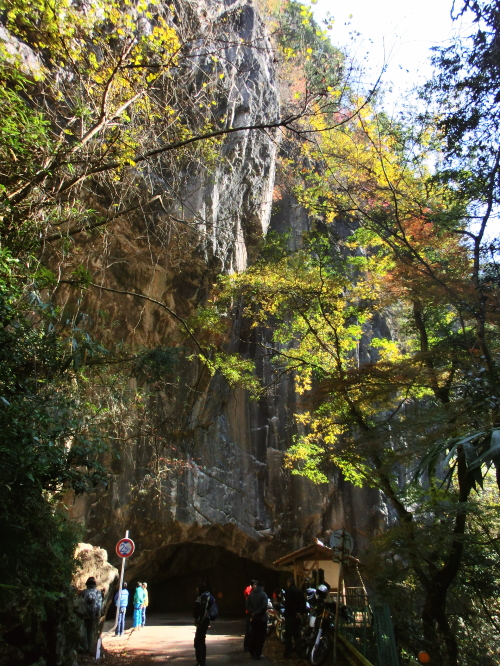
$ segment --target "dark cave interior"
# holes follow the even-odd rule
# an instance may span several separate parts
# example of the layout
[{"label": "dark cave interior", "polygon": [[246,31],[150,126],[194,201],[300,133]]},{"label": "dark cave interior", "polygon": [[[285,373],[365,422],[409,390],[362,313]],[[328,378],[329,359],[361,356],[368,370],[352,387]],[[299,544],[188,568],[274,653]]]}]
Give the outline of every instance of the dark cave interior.
[{"label": "dark cave interior", "polygon": [[[179,613],[184,615],[192,613],[198,584],[204,581],[217,601],[220,615],[227,617],[242,616],[244,612],[244,599],[243,592],[252,579],[264,581],[266,591],[270,597],[275,588],[283,587],[290,572],[277,570],[247,558],[241,557],[223,547],[189,542],[162,547],[151,553],[151,557],[138,569],[133,569],[130,578],[125,571],[125,578],[132,596],[137,581],[147,582],[149,594],[149,611],[155,613]],[[115,608],[113,604],[109,611],[109,616],[114,614]]]}]

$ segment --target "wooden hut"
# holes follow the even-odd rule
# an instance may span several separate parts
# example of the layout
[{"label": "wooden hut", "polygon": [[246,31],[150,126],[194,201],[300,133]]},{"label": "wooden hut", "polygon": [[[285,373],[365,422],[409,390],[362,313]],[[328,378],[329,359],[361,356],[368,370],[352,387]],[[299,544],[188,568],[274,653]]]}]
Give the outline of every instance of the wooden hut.
[{"label": "wooden hut", "polygon": [[324,573],[324,581],[328,583],[331,587],[331,592],[338,590],[340,568],[340,564],[333,561],[334,552],[328,547],[317,541],[309,546],[308,546],[293,552],[273,562],[277,566],[283,566],[292,568],[296,586],[301,587],[303,583],[309,581],[313,582],[314,575],[314,571],[318,572],[316,575],[316,584],[318,584],[319,576],[319,570],[322,569]]}]

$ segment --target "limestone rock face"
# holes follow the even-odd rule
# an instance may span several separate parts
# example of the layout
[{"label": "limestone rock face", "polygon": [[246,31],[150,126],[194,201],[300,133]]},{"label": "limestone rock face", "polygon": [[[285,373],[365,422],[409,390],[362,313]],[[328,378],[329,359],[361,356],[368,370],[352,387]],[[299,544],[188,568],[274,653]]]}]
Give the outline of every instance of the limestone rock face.
[{"label": "limestone rock face", "polygon": [[[212,170],[203,169],[190,175],[184,185],[179,213],[188,221],[197,221],[204,262],[208,264],[216,257],[223,271],[243,270],[247,264],[248,250],[266,233],[270,218],[275,169],[276,141],[271,140],[268,134],[257,131],[243,131],[228,135],[224,142],[222,158]],[[273,122],[279,118],[279,106],[270,38],[253,3],[246,0],[205,1],[198,4],[197,12],[201,19],[201,25],[215,29],[214,39],[224,40],[229,44],[217,58],[225,88],[225,96],[218,101],[217,113],[225,118],[226,127],[238,128]],[[212,48],[207,49],[206,56],[200,55],[197,65],[201,71],[209,70]]]},{"label": "limestone rock face", "polygon": [[[156,597],[169,581],[185,581],[192,596],[195,575],[215,576],[222,598],[232,598],[229,590],[247,583],[258,567],[272,567],[273,560],[343,526],[354,535],[358,554],[387,519],[387,510],[378,492],[354,488],[343,480],[339,471],[333,469],[328,483],[318,487],[283,468],[284,456],[296,431],[292,416],[298,401],[291,378],[283,377],[271,395],[253,403],[245,392],[231,389],[220,376],[210,378],[204,370],[181,355],[172,373],[183,380],[173,389],[168,380],[153,390],[148,409],[156,413],[155,433],[117,444],[111,467],[115,474],[106,490],[76,500],[69,512],[85,525],[87,540],[103,545],[110,553],[127,528],[136,544],[136,552],[127,563],[127,579],[146,580]],[[233,133],[224,141],[224,158],[212,170],[200,168],[187,174],[175,208],[121,221],[107,239],[105,249],[94,241],[80,241],[90,271],[97,274],[106,266],[106,285],[142,293],[163,302],[183,317],[206,296],[216,272],[244,269],[253,246],[269,227],[277,148],[269,136],[259,131]],[[199,20],[212,26],[226,17],[224,35],[227,40],[227,109],[233,127],[274,120],[280,111],[269,37],[254,5],[249,0],[218,2],[207,1],[198,4]],[[115,334],[131,345],[173,345],[176,323],[157,307],[130,297],[102,292],[89,306],[107,310]],[[310,225],[305,212],[288,199],[270,222],[279,230],[290,229],[295,240]],[[232,343],[248,356],[258,358],[265,331],[254,331],[246,343]],[[236,557],[248,564],[237,580],[219,575]],[[157,193],[168,190],[169,184],[153,164],[150,179]],[[258,361],[258,374],[267,381],[274,371],[267,362]],[[173,217],[183,222],[169,229]],[[269,572],[269,584],[274,585],[277,577]],[[235,333],[240,333],[241,321],[235,320]]]},{"label": "limestone rock face", "polygon": [[[101,236],[80,234],[76,239],[78,248],[72,260],[76,266],[83,264],[98,284],[147,296],[163,303],[184,318],[207,296],[218,273],[244,270],[253,249],[268,229],[271,213],[278,135],[270,132],[241,130],[227,134],[215,159],[193,157],[184,162],[182,155],[166,154],[152,161],[140,171],[130,169],[121,185],[126,197],[127,188],[154,201],[147,209],[142,208],[115,220],[112,227]],[[188,14],[190,22],[197,24],[198,38],[193,46],[192,56],[185,58],[192,68],[189,94],[194,98],[202,88],[203,75],[213,74],[216,57],[218,86],[222,87],[215,98],[214,123],[221,122],[221,128],[236,128],[275,122],[279,116],[279,103],[270,37],[253,3],[239,0],[191,2],[180,0],[179,14]],[[178,323],[164,310],[150,303],[128,296],[95,291],[83,304],[101,330],[108,330],[104,339],[116,341],[117,336],[127,344],[152,346],[170,344],[175,339]],[[89,201],[93,208],[105,211],[109,203],[106,192]],[[65,303],[66,296],[62,287],[59,298]],[[104,318],[95,312],[105,312]]]}]

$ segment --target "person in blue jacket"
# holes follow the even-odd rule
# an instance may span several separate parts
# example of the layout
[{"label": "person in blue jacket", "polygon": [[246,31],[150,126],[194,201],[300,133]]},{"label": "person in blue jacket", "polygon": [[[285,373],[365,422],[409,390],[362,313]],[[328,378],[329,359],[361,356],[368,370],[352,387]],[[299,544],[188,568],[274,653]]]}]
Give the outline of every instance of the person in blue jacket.
[{"label": "person in blue jacket", "polygon": [[141,583],[138,581],[134,596],[134,600],[133,629],[142,627],[142,607],[145,599],[145,595],[144,590]]},{"label": "person in blue jacket", "polygon": [[129,592],[127,588],[127,583],[123,582],[120,598],[118,600],[118,590],[116,593],[114,599],[115,605],[119,606],[119,610],[117,626],[115,631],[115,635],[119,636],[124,633],[125,625],[125,616],[129,601]]}]

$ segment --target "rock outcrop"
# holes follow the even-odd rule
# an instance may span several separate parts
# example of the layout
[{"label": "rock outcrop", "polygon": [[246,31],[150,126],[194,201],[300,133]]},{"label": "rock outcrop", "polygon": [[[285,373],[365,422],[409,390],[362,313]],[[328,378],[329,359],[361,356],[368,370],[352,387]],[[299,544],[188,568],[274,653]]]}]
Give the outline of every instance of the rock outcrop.
[{"label": "rock outcrop", "polygon": [[[164,155],[139,170],[130,169],[120,186],[124,192],[134,191],[155,202],[117,219],[103,234],[77,235],[77,250],[70,261],[76,266],[84,265],[96,283],[120,290],[143,294],[163,303],[183,318],[206,298],[218,273],[244,270],[253,249],[268,229],[271,213],[278,136],[271,132],[241,130],[227,135],[214,159]],[[214,75],[214,57],[217,61],[218,91],[213,102],[217,105],[212,118],[231,128],[275,122],[279,115],[279,103],[270,37],[252,2],[190,2],[182,0],[179,14],[187,13],[191,22],[198,22],[192,57],[185,57],[192,68],[189,95],[194,99],[205,78]],[[119,340],[135,347],[175,344],[178,323],[165,311],[153,304],[128,296],[95,291],[83,304],[107,342]],[[110,198],[100,191],[100,200],[90,198],[89,205],[105,213]],[[61,287],[59,297],[62,303],[73,297],[70,288]],[[65,272],[70,273],[73,267],[66,262]]]},{"label": "rock outcrop", "polygon": [[103,593],[103,607],[106,608],[111,604],[113,593],[117,583],[119,575],[119,570],[108,562],[108,555],[107,551],[97,546],[85,543],[79,543],[75,552],[75,556],[79,564],[79,566],[73,577],[73,586],[78,593],[85,589],[87,579],[92,576],[96,579],[97,587]]},{"label": "rock outcrop", "polygon": [[[69,513],[85,525],[87,539],[113,552],[116,541],[129,529],[138,549],[128,564],[128,578],[143,578],[156,584],[158,593],[166,586],[193,579],[193,572],[211,571],[223,598],[232,596],[220,573],[235,557],[246,563],[238,587],[252,574],[249,568],[270,567],[274,559],[342,526],[352,532],[360,553],[370,537],[382,527],[387,513],[378,491],[357,489],[344,481],[338,470],[332,470],[329,483],[318,486],[283,469],[284,456],[295,431],[293,413],[298,400],[291,378],[282,378],[271,395],[253,403],[245,392],[231,389],[220,376],[210,378],[181,354],[173,371],[182,380],[173,390],[166,380],[151,398],[148,409],[156,411],[156,434],[128,441],[116,449],[120,457],[111,464],[115,475],[105,491],[76,500]],[[281,230],[288,225],[295,239],[309,224],[306,214],[288,199],[270,221],[276,159],[275,138],[259,131],[241,131],[225,139],[220,161],[211,169],[197,168],[184,175],[182,188],[170,210],[157,209],[148,214],[120,220],[106,240],[78,239],[90,273],[104,276],[107,286],[148,295],[185,317],[207,295],[216,273],[244,269],[255,245],[271,224]],[[228,44],[225,69],[226,97],[222,110],[236,127],[277,118],[279,107],[271,44],[264,25],[252,1],[207,2],[197,7],[201,22],[220,27]],[[130,296],[100,293],[88,302],[89,311],[106,310],[111,333],[132,346],[176,346],[176,322],[155,305]],[[153,172],[148,176],[158,194],[169,189],[169,183]],[[259,330],[242,351],[258,357]],[[274,372],[270,365],[259,361],[259,374],[266,379]]]}]

